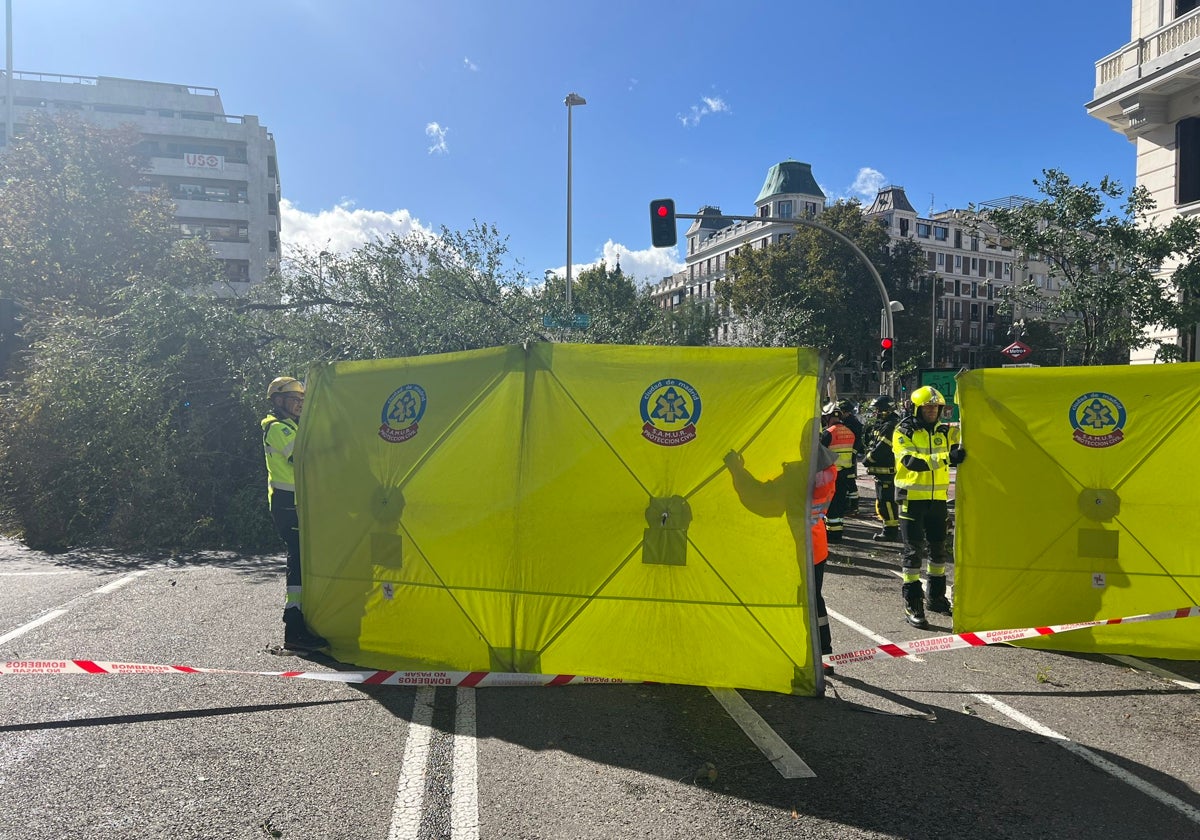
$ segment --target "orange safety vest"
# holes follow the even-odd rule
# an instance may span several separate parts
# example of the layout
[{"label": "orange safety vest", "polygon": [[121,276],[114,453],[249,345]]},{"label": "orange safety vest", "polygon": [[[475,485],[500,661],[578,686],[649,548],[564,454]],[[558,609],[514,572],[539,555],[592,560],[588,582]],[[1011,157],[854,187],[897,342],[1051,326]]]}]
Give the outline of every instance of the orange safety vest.
[{"label": "orange safety vest", "polygon": [[824,562],[828,556],[828,543],[824,516],[835,493],[838,468],[836,464],[818,472],[814,479],[810,519],[810,527],[812,540],[814,565]]},{"label": "orange safety vest", "polygon": [[837,468],[843,470],[852,468],[854,461],[856,437],[853,431],[841,423],[834,423],[827,427],[826,432],[829,436],[828,448],[834,452],[837,458]]}]

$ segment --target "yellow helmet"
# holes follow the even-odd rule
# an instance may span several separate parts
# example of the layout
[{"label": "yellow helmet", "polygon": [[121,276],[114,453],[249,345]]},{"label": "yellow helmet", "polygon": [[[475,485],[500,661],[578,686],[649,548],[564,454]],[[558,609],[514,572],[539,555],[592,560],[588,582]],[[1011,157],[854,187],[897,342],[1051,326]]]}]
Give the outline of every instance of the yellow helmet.
[{"label": "yellow helmet", "polygon": [[919,388],[912,393],[911,400],[913,404],[914,417],[923,405],[932,405],[944,407],[946,403],[944,396],[936,389],[931,386],[924,386]]},{"label": "yellow helmet", "polygon": [[304,395],[305,389],[303,383],[293,377],[281,376],[272,380],[267,389],[267,399],[271,400],[278,395],[293,393]]}]

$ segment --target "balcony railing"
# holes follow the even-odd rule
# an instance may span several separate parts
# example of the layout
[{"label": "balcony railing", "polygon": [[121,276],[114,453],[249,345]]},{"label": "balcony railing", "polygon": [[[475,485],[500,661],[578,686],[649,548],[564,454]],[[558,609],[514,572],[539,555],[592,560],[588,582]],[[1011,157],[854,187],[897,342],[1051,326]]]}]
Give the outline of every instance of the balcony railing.
[{"label": "balcony railing", "polygon": [[1159,57],[1200,37],[1200,9],[1196,9],[1145,37],[1132,42],[1096,63],[1096,87],[1100,88],[1118,80],[1124,73],[1135,70]]}]

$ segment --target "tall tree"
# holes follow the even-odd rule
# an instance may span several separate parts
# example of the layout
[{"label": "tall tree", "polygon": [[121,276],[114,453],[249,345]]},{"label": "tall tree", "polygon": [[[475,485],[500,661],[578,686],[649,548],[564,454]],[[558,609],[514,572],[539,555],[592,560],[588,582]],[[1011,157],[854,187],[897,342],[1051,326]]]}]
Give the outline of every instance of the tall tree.
[{"label": "tall tree", "polygon": [[256,405],[262,379],[253,366],[256,335],[225,303],[206,292],[219,272],[205,243],[179,240],[170,203],[162,194],[143,192],[134,132],[102,130],[69,118],[35,120],[0,161],[0,296],[16,297],[24,314],[24,345],[0,394],[0,502],[31,547],[55,549],[84,544],[164,547],[256,543],[254,534],[270,533],[262,495],[261,444],[257,442]]},{"label": "tall tree", "polygon": [[[611,269],[602,261],[583,270],[573,281],[573,307],[576,312],[588,316],[589,326],[584,330],[576,330],[571,333],[571,338],[589,343],[624,344],[658,343],[654,338],[660,335],[664,315],[653,302],[647,289],[639,290],[632,278],[623,272],[619,264]],[[558,305],[565,301],[565,280],[549,275],[541,296],[546,312],[561,313],[560,317],[571,317],[564,305]]]},{"label": "tall tree", "polygon": [[[749,343],[773,346],[806,345],[826,350],[833,356],[842,356],[861,369],[873,363],[879,347],[881,298],[877,282],[859,257],[839,239],[820,229],[800,225],[790,238],[762,249],[745,248],[728,259],[729,278],[718,283],[719,299],[728,304],[740,331]],[[905,242],[891,248],[887,231],[867,218],[856,200],[831,204],[818,221],[846,236],[866,254],[881,275],[890,300],[899,300],[906,308],[894,317],[899,364],[919,351],[915,336],[929,334],[926,316],[928,292],[920,292],[924,268],[919,247]]]},{"label": "tall tree", "polygon": [[[141,277],[168,277],[183,287],[211,282],[212,277],[181,270],[186,261],[177,262],[179,250],[191,247],[180,243],[174,228],[174,207],[164,192],[144,190],[143,163],[137,152],[138,136],[133,128],[102,129],[70,115],[36,115],[0,160],[0,296],[18,300],[29,318],[36,323],[39,313],[68,309],[99,314],[113,311],[113,294]],[[211,271],[213,266],[200,263],[200,272]]]},{"label": "tall tree", "polygon": [[1075,184],[1062,171],[1050,169],[1034,182],[1045,199],[1024,206],[986,211],[986,218],[1028,258],[1033,255],[1048,264],[1059,291],[1047,293],[1030,282],[1011,290],[1011,303],[1023,306],[1040,304],[1050,318],[1067,320],[1058,332],[1068,356],[1077,356],[1083,364],[1126,363],[1131,350],[1158,344],[1159,359],[1179,358],[1179,349],[1172,343],[1163,344],[1151,337],[1152,329],[1161,325],[1195,329],[1199,312],[1195,303],[1200,270],[1195,262],[1200,255],[1200,220],[1179,215],[1163,226],[1152,220],[1155,204],[1146,187],[1136,187],[1127,193],[1118,182],[1106,177],[1096,186],[1087,183]]},{"label": "tall tree", "polygon": [[436,236],[417,230],[403,237],[394,235],[332,258],[300,253],[278,277],[256,287],[241,308],[260,324],[267,351],[281,368],[301,371],[308,362],[410,356],[491,347],[545,337],[538,305],[526,275],[509,265],[507,243],[493,226],[477,223],[467,233],[444,229]]}]

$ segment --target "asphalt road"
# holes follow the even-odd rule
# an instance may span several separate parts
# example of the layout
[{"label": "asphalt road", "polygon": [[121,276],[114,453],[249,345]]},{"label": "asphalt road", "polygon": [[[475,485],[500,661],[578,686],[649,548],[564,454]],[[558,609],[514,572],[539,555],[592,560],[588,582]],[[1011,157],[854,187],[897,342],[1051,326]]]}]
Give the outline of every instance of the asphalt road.
[{"label": "asphalt road", "polygon": [[[842,666],[822,699],[653,685],[470,689],[364,686],[241,675],[0,675],[0,839],[59,838],[364,838],[973,838],[1200,838],[1200,663],[1112,659],[994,646]],[[255,671],[347,669],[328,660],[273,656],[264,650],[281,635],[282,557],[207,556],[172,560],[80,553],[51,557],[0,541],[0,661],[78,659],[191,665]],[[914,631],[903,619],[893,552],[870,541],[870,521],[850,519],[847,540],[829,563],[825,585],[837,651],[949,632],[949,620],[935,618],[933,631]],[[758,730],[780,740],[760,749],[730,714],[740,696]]]}]

